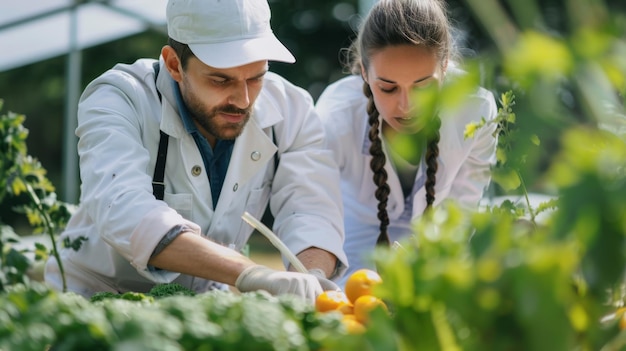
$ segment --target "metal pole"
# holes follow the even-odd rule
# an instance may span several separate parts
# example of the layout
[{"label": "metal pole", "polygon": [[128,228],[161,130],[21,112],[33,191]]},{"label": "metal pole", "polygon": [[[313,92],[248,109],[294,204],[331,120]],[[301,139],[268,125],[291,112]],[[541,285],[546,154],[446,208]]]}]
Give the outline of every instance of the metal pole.
[{"label": "metal pole", "polygon": [[65,108],[63,146],[63,198],[60,200],[71,203],[77,203],[79,198],[79,191],[80,183],[78,167],[77,142],[77,138],[75,135],[75,130],[77,126],[77,106],[80,92],[81,78],[82,54],[78,44],[78,6],[76,2],[70,11],[69,45],[66,69],[66,84],[67,88]]}]

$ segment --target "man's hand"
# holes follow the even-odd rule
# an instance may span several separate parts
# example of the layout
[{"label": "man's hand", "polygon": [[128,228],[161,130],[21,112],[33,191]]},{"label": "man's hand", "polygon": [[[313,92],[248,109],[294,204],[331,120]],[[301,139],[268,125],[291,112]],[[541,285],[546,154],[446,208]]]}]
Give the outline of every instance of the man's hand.
[{"label": "man's hand", "polygon": [[264,290],[273,295],[292,294],[299,296],[311,303],[315,303],[315,299],[323,290],[317,277],[311,274],[292,272],[278,271],[262,265],[254,265],[247,268],[240,274],[235,283],[236,288],[242,292],[246,292],[260,290]]},{"label": "man's hand", "polygon": [[321,286],[324,291],[332,290],[333,291],[337,291],[337,290],[341,291],[340,287],[335,283],[329,279],[327,279],[325,274],[323,270],[318,268],[316,268],[308,270],[309,273],[317,278]]}]

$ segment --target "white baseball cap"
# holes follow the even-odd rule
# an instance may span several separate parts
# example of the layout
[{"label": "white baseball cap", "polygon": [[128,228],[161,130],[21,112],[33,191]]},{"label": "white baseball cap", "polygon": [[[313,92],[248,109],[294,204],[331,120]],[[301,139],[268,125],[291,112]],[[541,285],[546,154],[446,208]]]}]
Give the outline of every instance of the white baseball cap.
[{"label": "white baseball cap", "polygon": [[295,62],[295,58],[283,44],[274,35],[270,26],[271,13],[267,0],[169,0],[166,9],[167,24],[169,37],[183,44],[187,44],[196,57],[204,63],[215,68],[229,68],[264,60],[291,63]]}]

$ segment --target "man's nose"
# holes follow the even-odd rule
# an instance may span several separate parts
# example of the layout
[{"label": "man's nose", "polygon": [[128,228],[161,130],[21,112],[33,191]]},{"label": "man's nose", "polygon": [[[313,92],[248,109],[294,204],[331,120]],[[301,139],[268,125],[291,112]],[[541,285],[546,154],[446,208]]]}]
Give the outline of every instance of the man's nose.
[{"label": "man's nose", "polygon": [[249,91],[246,82],[237,83],[229,99],[229,103],[241,109],[248,108],[250,104]]}]

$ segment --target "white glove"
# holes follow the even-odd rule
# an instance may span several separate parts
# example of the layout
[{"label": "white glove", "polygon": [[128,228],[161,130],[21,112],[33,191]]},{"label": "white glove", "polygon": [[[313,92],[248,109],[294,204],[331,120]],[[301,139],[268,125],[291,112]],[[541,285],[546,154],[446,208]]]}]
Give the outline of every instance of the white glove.
[{"label": "white glove", "polygon": [[328,290],[337,291],[341,291],[341,288],[335,283],[326,277],[326,276],[323,270],[318,268],[316,268],[308,270],[309,273],[317,278],[324,292],[325,291],[330,291]]},{"label": "white glove", "polygon": [[311,274],[282,271],[278,271],[262,265],[255,265],[247,268],[240,274],[235,283],[236,288],[242,292],[246,292],[260,290],[264,290],[273,295],[292,294],[299,296],[311,303],[315,303],[316,296],[323,292],[318,278]]}]

